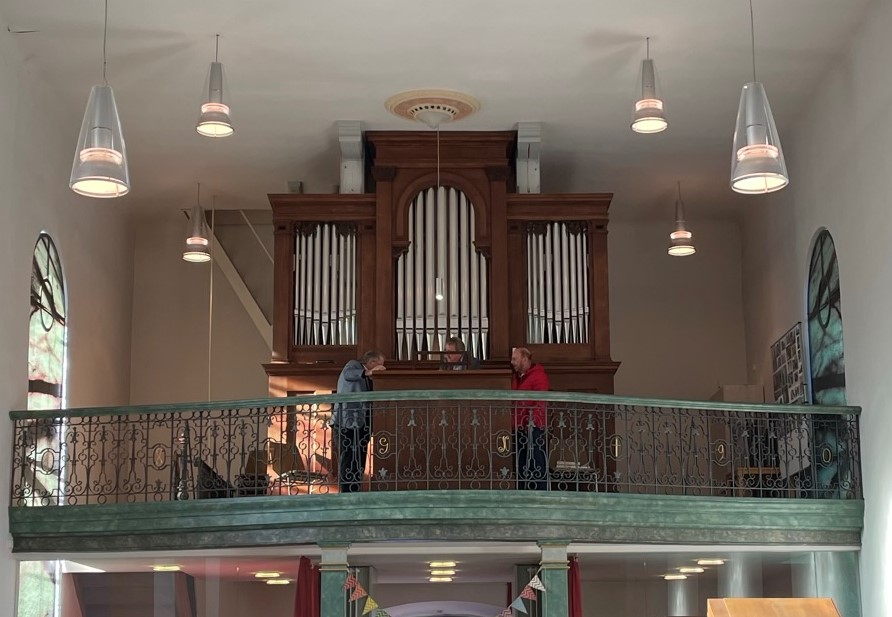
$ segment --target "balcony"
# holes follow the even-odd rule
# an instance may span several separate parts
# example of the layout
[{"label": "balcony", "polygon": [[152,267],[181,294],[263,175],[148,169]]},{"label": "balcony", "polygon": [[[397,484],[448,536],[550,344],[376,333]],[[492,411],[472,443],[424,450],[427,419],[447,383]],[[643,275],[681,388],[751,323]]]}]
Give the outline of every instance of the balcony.
[{"label": "balcony", "polygon": [[[449,390],[312,396],[191,404],[10,413],[14,423],[10,521],[16,551],[117,549],[258,544],[328,540],[456,538],[482,540],[556,536],[601,541],[745,542],[764,541],[858,544],[862,513],[858,407],[779,406],[643,399],[573,393],[527,393]],[[338,455],[329,423],[335,404],[368,409],[374,419],[365,468],[357,493],[339,494]],[[528,478],[516,454],[522,444],[542,450],[548,465]],[[547,409],[546,422],[536,432],[520,411],[540,404]]]}]

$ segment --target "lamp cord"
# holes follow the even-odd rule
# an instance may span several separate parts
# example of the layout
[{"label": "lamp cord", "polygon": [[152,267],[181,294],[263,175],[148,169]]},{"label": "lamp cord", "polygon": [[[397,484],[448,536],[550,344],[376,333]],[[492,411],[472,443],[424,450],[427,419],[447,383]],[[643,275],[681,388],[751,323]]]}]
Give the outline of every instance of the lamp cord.
[{"label": "lamp cord", "polygon": [[208,328],[208,403],[212,400],[211,374],[212,364],[212,339],[213,317],[214,279],[214,233],[215,211],[215,197],[213,197],[211,215],[210,231],[209,238],[211,261],[210,265],[209,286]]},{"label": "lamp cord", "polygon": [[439,195],[440,183],[440,135],[439,126],[437,126],[436,136],[437,142],[437,200]]},{"label": "lamp cord", "polygon": [[107,62],[106,57],[107,32],[108,18],[108,0],[105,0],[104,24],[102,56],[103,56],[102,73],[103,83],[107,86],[106,70],[106,66]]},{"label": "lamp cord", "polygon": [[751,21],[751,41],[752,59],[753,77],[753,81],[756,82],[757,81],[756,74],[755,45],[754,30],[754,24],[753,5],[752,0],[749,0],[749,4]]},{"label": "lamp cord", "polygon": [[650,37],[646,37],[646,59],[649,59],[649,43]]},{"label": "lamp cord", "polygon": [[219,41],[220,35],[216,33],[215,50],[215,62],[218,62],[219,46]]},{"label": "lamp cord", "polygon": [[677,188],[678,198],[676,204],[676,223],[684,222],[683,205],[681,194],[680,181],[677,181]]}]

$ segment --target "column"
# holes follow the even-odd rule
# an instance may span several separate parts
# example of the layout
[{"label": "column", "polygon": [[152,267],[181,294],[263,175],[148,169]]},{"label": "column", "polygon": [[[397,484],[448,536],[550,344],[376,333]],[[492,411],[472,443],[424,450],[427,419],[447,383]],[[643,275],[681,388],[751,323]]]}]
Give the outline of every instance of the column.
[{"label": "column", "polygon": [[320,609],[321,617],[348,617],[347,596],[343,587],[348,573],[347,553],[350,546],[350,543],[332,544],[319,544],[321,551],[320,572],[321,584]]},{"label": "column", "polygon": [[763,596],[762,563],[761,555],[754,553],[736,553],[729,555],[728,559],[719,571],[718,598],[758,598]]},{"label": "column", "polygon": [[842,617],[861,617],[860,589],[858,555],[853,551],[820,551],[806,554],[801,561],[793,565],[792,578],[793,582],[792,593],[793,597],[827,597],[832,598]]},{"label": "column", "polygon": [[542,617],[568,617],[568,561],[567,557],[568,541],[540,541],[538,544],[541,550],[540,571],[539,576],[546,589],[545,593],[540,595],[541,603]]}]

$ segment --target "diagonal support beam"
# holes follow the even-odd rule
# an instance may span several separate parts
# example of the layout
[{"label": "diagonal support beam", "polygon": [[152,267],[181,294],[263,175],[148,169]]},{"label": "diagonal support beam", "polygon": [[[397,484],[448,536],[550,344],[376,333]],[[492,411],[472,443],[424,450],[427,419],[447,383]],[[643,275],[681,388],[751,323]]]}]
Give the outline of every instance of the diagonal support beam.
[{"label": "diagonal support beam", "polygon": [[270,350],[272,350],[272,326],[267,320],[258,304],[244,282],[216,235],[211,233],[214,250],[214,260],[218,266],[260,334],[266,343]]}]

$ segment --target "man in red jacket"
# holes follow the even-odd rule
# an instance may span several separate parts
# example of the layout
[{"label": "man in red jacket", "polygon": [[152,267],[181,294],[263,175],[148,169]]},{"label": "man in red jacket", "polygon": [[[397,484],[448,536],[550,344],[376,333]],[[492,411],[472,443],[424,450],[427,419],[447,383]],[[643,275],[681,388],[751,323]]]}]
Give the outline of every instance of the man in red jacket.
[{"label": "man in red jacket", "polygon": [[[546,430],[546,401],[525,400],[515,402],[513,412],[515,464],[519,489],[546,490],[548,485],[548,464]],[[548,391],[550,387],[546,372],[540,364],[533,363],[531,352],[526,348],[520,347],[513,350],[511,358],[513,372],[511,389],[523,391]]]}]

